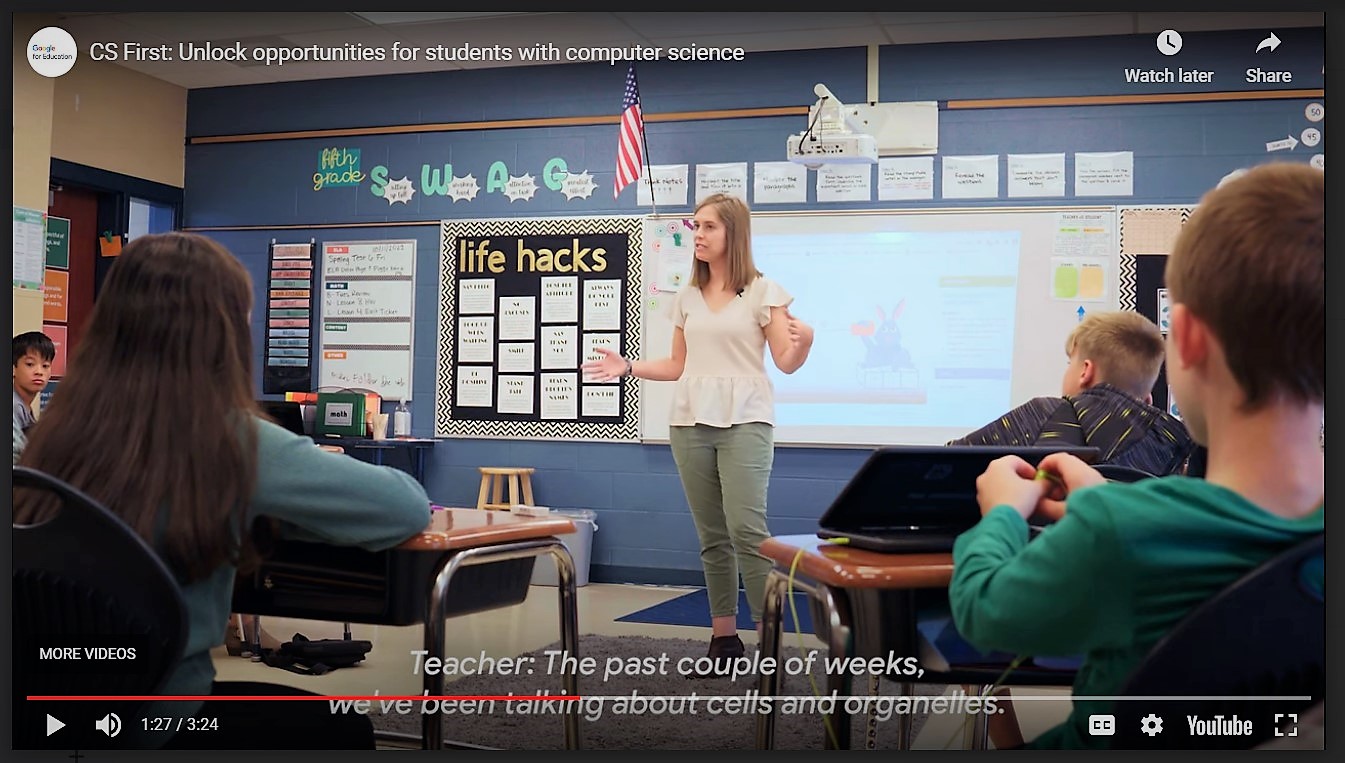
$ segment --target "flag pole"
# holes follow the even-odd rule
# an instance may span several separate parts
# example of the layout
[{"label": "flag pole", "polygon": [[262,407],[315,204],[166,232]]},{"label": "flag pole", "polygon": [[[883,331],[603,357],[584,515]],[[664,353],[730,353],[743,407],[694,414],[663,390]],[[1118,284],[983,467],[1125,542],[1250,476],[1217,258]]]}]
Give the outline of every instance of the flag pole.
[{"label": "flag pole", "polygon": [[644,152],[645,173],[648,178],[651,196],[651,207],[653,216],[657,218],[658,214],[656,204],[655,191],[652,180],[652,165],[649,158],[649,149],[647,135],[645,131],[645,113],[643,105],[643,94],[641,93],[641,100],[640,104],[641,112],[640,127],[642,148]]}]

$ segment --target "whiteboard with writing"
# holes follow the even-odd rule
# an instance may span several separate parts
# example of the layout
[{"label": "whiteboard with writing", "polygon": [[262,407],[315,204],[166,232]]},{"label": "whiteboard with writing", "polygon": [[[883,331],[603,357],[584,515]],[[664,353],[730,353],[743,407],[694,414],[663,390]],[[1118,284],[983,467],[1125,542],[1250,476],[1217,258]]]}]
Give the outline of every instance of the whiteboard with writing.
[{"label": "whiteboard with writing", "polygon": [[387,400],[408,400],[411,393],[416,244],[415,240],[324,242],[321,259],[321,298],[319,386],[324,387],[346,387],[372,390]]}]

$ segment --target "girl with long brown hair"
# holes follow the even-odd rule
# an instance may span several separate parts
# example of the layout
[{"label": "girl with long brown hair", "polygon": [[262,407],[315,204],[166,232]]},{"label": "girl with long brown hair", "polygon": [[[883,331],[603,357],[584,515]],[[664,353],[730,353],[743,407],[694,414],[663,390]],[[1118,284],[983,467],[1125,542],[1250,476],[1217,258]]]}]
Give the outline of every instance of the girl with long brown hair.
[{"label": "girl with long brown hair", "polygon": [[[128,244],[110,270],[64,379],[30,436],[18,463],[55,476],[98,500],[148,541],[177,576],[188,607],[189,633],[183,659],[162,690],[167,695],[200,695],[238,693],[215,682],[210,650],[223,641],[237,567],[247,554],[253,522],[262,519],[295,537],[380,551],[422,531],[429,523],[429,501],[422,487],[406,473],[326,452],[262,417],[255,402],[251,332],[252,282],[244,266],[221,245],[204,236],[178,232],[137,237]],[[16,494],[15,524],[40,522],[45,505]],[[351,743],[338,735],[318,738],[282,730],[303,746]],[[327,711],[319,702],[267,702],[273,715],[278,704]],[[200,740],[213,747],[228,747],[227,733]],[[244,711],[240,702],[213,702],[221,712]],[[165,711],[179,717],[195,710],[180,701]],[[244,746],[267,745],[250,732]]]}]

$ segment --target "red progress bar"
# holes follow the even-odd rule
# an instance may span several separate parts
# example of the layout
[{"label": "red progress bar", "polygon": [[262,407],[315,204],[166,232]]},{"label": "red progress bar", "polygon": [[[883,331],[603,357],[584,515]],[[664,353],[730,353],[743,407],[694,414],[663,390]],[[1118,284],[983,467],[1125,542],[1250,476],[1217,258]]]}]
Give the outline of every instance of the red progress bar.
[{"label": "red progress bar", "polygon": [[30,695],[25,698],[29,701],[243,701],[315,701],[338,700],[399,701],[405,700],[422,701],[436,700],[441,701],[532,701],[545,700],[580,701],[582,697],[575,695],[460,695],[438,696],[416,695],[314,695],[286,696],[264,695],[253,696],[179,695],[82,695],[54,696]]}]

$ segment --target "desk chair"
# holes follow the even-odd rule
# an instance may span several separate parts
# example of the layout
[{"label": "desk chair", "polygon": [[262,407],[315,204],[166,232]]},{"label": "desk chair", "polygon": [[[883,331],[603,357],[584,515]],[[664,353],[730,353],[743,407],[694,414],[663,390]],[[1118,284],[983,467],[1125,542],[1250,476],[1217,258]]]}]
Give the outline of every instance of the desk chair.
[{"label": "desk chair", "polygon": [[[919,678],[919,683],[975,687],[976,693],[983,695],[992,689],[1012,687],[1028,687],[1069,688],[1073,684],[1078,666],[1060,667],[1046,667],[1026,661],[1010,670],[1008,661],[1003,664],[951,665],[945,670],[931,669],[922,654],[922,664],[926,672]],[[987,713],[975,713],[968,718],[969,729],[964,726],[964,749],[988,749],[989,734]],[[891,678],[903,683],[901,694],[910,695],[914,688],[909,676]],[[970,730],[970,737],[965,736]]]},{"label": "desk chair", "polygon": [[[12,622],[15,641],[14,720],[14,749],[140,747],[155,741],[135,732],[148,703],[137,701],[59,702],[25,701],[26,696],[151,696],[161,693],[164,683],[181,661],[189,633],[186,604],[175,576],[148,543],[106,507],[61,480],[31,468],[13,467],[14,500],[40,500],[57,511],[36,525],[13,525],[14,542]],[[38,659],[40,646],[135,647],[135,660],[101,671],[95,663],[82,662],[75,671]],[[305,691],[251,682],[244,694],[312,695]],[[107,721],[105,728],[122,728],[117,736],[102,736],[89,726],[90,715],[108,718],[114,712],[120,721]],[[47,736],[46,713],[72,722]],[[201,742],[218,746],[220,737],[173,738],[167,744]],[[229,729],[229,744],[248,743],[246,731]],[[273,723],[284,726],[286,709],[278,706]],[[309,724],[304,733],[323,732]]]},{"label": "desk chair", "polygon": [[[150,546],[116,515],[87,495],[56,478],[31,468],[15,466],[13,470],[14,500],[42,500],[58,510],[52,517],[33,525],[13,524],[13,623],[15,642],[15,748],[35,748],[43,744],[44,712],[63,714],[61,706],[23,701],[26,695],[151,695],[157,693],[182,656],[188,632],[186,604],[174,576]],[[49,661],[37,661],[39,646],[64,645],[136,647],[135,671],[55,670]],[[140,703],[99,703],[97,712],[116,712],[126,724],[133,723]],[[64,747],[70,743],[54,737]]]},{"label": "desk chair", "polygon": [[[1153,647],[1128,678],[1119,694],[1127,696],[1183,696],[1182,700],[1119,702],[1115,711],[1117,733],[1111,740],[1114,749],[1197,749],[1226,748],[1249,749],[1274,737],[1274,714],[1302,713],[1325,696],[1324,552],[1324,535],[1320,534],[1270,558],[1191,611]],[[1216,715],[1253,721],[1251,736],[1188,736],[1187,714],[1210,720]],[[1162,736],[1152,737],[1141,732],[1141,719],[1153,712],[1165,721]],[[1291,698],[1273,701],[1246,699],[1250,696]]]}]

